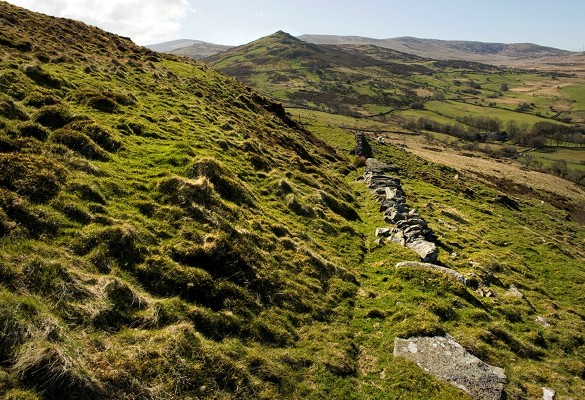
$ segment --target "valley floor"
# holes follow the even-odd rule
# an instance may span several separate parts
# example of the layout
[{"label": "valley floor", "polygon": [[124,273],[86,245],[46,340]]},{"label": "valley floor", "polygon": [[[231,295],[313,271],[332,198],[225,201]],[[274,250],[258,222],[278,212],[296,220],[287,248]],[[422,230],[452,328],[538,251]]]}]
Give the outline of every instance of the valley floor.
[{"label": "valley floor", "polygon": [[383,135],[389,142],[403,147],[408,151],[427,160],[454,168],[463,173],[468,173],[491,185],[496,181],[504,179],[512,185],[518,185],[538,191],[564,196],[572,199],[577,202],[585,202],[585,191],[584,187],[558,177],[522,167],[518,162],[502,159],[495,160],[478,152],[462,151],[435,141],[431,142],[425,137],[421,135],[406,135],[402,133],[384,133]]}]

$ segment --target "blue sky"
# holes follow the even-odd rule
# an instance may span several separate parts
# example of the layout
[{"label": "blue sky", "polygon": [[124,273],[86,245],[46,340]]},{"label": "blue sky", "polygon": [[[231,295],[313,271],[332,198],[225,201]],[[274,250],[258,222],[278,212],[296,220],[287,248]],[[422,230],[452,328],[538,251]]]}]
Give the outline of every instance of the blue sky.
[{"label": "blue sky", "polygon": [[11,3],[52,15],[78,19],[131,38],[140,45],[185,38],[201,40],[222,44],[240,45],[280,30],[296,35],[308,33],[315,34],[353,35],[380,38],[407,36],[438,39],[512,43],[528,42],[581,52],[585,47],[585,3],[581,0],[493,0],[489,1],[455,0],[357,0],[353,1],[337,0],[249,0],[243,1],[223,0],[7,0]]}]

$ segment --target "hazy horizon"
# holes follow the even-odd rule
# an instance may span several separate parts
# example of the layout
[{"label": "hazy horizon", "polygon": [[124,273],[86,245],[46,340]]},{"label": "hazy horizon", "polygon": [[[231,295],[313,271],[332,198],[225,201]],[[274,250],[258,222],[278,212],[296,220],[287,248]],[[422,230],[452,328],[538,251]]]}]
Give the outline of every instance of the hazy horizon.
[{"label": "hazy horizon", "polygon": [[323,0],[319,2],[304,0],[289,1],[251,0],[244,3],[233,0],[208,1],[188,0],[118,0],[114,2],[99,0],[8,0],[13,4],[54,16],[77,19],[115,33],[132,38],[137,44],[146,45],[175,40],[189,39],[227,45],[241,45],[281,30],[297,37],[304,34],[319,35],[354,36],[382,39],[408,36],[427,39],[472,41],[498,43],[530,43],[572,51],[583,51],[585,47],[585,25],[581,23],[585,12],[585,3],[575,0],[560,0],[553,5],[547,1],[494,0],[489,2],[473,3],[462,0],[443,1],[431,0],[410,2],[365,0],[360,2]]},{"label": "hazy horizon", "polygon": [[[323,33],[319,34],[309,33],[304,33],[297,35],[291,35],[298,38],[305,36],[323,36],[346,37],[380,40],[411,38],[425,40],[454,41],[476,42],[480,43],[517,44],[532,44],[555,48],[563,50],[567,50],[552,46],[548,46],[533,42],[491,42],[468,39],[443,39],[431,37],[419,37],[408,35],[389,37],[374,37],[359,35],[339,35]],[[166,40],[159,42],[147,43],[143,46],[150,46],[165,43],[185,41],[190,41],[206,43],[219,45],[234,46],[234,47],[244,45],[259,39],[276,33],[280,31],[290,34],[290,33],[280,29],[266,35],[253,39],[249,42],[234,44],[217,43],[199,39],[183,37]],[[569,50],[570,51],[581,52],[585,50],[578,49],[580,50]]]}]

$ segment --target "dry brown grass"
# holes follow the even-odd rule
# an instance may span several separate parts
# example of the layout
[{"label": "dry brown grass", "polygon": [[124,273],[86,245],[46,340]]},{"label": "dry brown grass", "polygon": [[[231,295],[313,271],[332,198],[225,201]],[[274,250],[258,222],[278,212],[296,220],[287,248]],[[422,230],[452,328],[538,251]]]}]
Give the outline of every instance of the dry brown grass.
[{"label": "dry brown grass", "polygon": [[510,92],[514,92],[528,94],[532,93],[538,96],[542,96],[547,97],[547,96],[558,97],[565,97],[563,93],[560,90],[561,88],[574,85],[576,83],[573,81],[567,81],[563,82],[559,81],[554,82],[530,81],[526,81],[522,83],[526,86],[522,87],[515,87],[510,89]]},{"label": "dry brown grass", "polygon": [[414,91],[416,92],[417,96],[422,97],[430,97],[434,94],[432,91],[422,88],[418,88]]},{"label": "dry brown grass", "polygon": [[535,190],[559,195],[573,200],[577,202],[585,202],[585,189],[571,182],[552,175],[526,169],[516,162],[512,160],[493,159],[479,153],[457,150],[438,142],[433,142],[431,146],[427,139],[422,136],[386,133],[387,141],[405,146],[406,150],[418,156],[434,162],[446,165],[456,169],[461,174],[469,174],[493,186],[493,180],[505,179],[520,185],[529,187]]}]

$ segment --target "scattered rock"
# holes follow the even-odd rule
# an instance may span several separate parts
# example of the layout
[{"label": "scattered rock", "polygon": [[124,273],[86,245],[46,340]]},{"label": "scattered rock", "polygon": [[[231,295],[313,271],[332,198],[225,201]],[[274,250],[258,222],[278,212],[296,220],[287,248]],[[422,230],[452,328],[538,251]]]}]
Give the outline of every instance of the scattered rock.
[{"label": "scattered rock", "polygon": [[400,189],[398,188],[394,188],[386,187],[384,188],[386,199],[387,200],[395,200],[398,198],[403,197]]},{"label": "scattered rock", "polygon": [[480,286],[476,291],[477,293],[483,297],[495,297],[495,293],[489,288],[485,286]]},{"label": "scattered rock", "polygon": [[542,387],[543,396],[542,397],[543,400],[555,400],[556,398],[556,393],[553,389],[546,387]]},{"label": "scattered rock", "polygon": [[380,237],[374,241],[374,245],[377,247],[381,247],[385,245],[385,241],[384,237]]},{"label": "scattered rock", "polygon": [[473,399],[482,400],[501,400],[504,393],[504,384],[508,381],[503,369],[488,364],[469,353],[451,337],[415,337],[407,339],[396,338],[394,346],[394,356],[401,356],[413,361],[425,371],[461,389],[470,395]]},{"label": "scattered rock", "polygon": [[371,155],[370,158],[366,158],[366,169],[373,172],[377,172],[381,173],[388,172],[396,172],[397,168],[389,164],[382,162],[375,158],[371,158]]},{"label": "scattered rock", "polygon": [[378,319],[383,319],[387,317],[387,313],[385,311],[378,309],[373,309],[369,311],[368,312],[366,315],[367,318]]},{"label": "scattered rock", "polygon": [[494,203],[499,204],[516,211],[520,211],[520,209],[519,205],[516,201],[505,195],[496,195],[493,200]]},{"label": "scattered rock", "polygon": [[511,296],[519,298],[523,298],[524,297],[522,293],[513,285],[511,285],[507,292],[507,294],[511,295]]},{"label": "scattered rock", "polygon": [[388,209],[384,214],[384,221],[388,223],[395,223],[399,221],[405,220],[405,215],[398,210],[394,209]]},{"label": "scattered rock", "polygon": [[550,327],[551,325],[550,321],[546,318],[541,316],[537,316],[535,320],[538,323],[545,328]]},{"label": "scattered rock", "polygon": [[386,237],[390,236],[391,232],[391,229],[389,228],[376,228],[375,232],[375,236],[378,237]]},{"label": "scattered rock", "polygon": [[471,288],[475,290],[479,288],[480,284],[480,281],[476,274],[472,273],[467,273],[465,279],[466,285]]},{"label": "scattered rock", "polygon": [[405,246],[406,244],[406,242],[404,238],[396,237],[391,237],[390,240],[391,241],[398,244],[402,246]]}]

